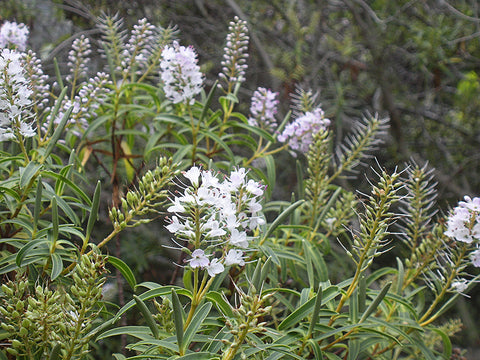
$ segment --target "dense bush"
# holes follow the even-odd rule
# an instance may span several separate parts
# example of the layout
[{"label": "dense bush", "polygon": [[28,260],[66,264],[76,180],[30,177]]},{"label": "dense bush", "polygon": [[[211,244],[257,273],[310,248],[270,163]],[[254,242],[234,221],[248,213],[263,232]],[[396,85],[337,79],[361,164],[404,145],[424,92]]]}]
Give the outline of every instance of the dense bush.
[{"label": "dense bush", "polygon": [[[69,54],[67,75],[56,66],[55,82],[43,73],[41,61],[26,46],[28,28],[21,24],[5,22],[0,30],[0,133],[3,147],[0,158],[2,303],[0,309],[3,332],[1,357],[65,359],[101,357],[100,343],[118,358],[227,359],[249,358],[262,359],[348,359],[449,358],[453,355],[450,337],[460,329],[461,323],[441,317],[456,300],[470,290],[476,280],[470,265],[479,266],[480,198],[465,197],[447,218],[437,214],[435,182],[428,166],[412,162],[389,172],[378,162],[372,169],[368,192],[354,190],[347,180],[374,154],[387,134],[389,121],[366,112],[346,138],[334,131],[336,118],[327,119],[314,92],[297,87],[290,110],[283,119],[278,117],[279,94],[260,86],[252,93],[250,108],[243,105],[238,98],[246,77],[249,38],[247,24],[236,16],[229,26],[218,78],[205,81],[194,48],[180,45],[175,29],[155,26],[143,18],[128,32],[120,17],[104,16],[97,20],[104,71],[91,76],[89,65],[92,47],[87,36],[77,37]],[[129,267],[124,243],[146,242],[130,229],[142,230],[157,223],[165,227],[155,233],[158,254],[170,255],[171,280],[137,282],[138,274]],[[288,199],[274,197],[278,172],[296,174],[299,189]],[[102,296],[108,269],[117,269],[129,288],[117,281],[118,303]],[[393,247],[399,249],[395,264],[377,266],[377,260]],[[96,225],[109,212],[109,233]],[[141,314],[141,318],[126,318],[133,312]],[[115,349],[117,336],[124,342]]]}]

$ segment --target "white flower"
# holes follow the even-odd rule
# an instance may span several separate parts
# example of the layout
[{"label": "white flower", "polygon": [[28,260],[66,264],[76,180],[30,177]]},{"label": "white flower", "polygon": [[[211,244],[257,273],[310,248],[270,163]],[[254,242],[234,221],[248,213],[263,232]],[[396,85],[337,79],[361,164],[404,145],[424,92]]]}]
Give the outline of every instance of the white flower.
[{"label": "white flower", "polygon": [[180,203],[180,199],[176,197],[175,197],[173,206],[170,206],[167,210],[168,212],[172,212],[181,213],[185,212],[185,210],[184,206]]},{"label": "white flower", "polygon": [[190,264],[191,268],[198,268],[196,267],[204,268],[208,266],[209,266],[209,261],[203,250],[199,249],[197,249],[193,251],[192,255],[192,259],[188,260],[189,264]]},{"label": "white flower", "polygon": [[26,79],[22,61],[22,54],[6,48],[0,51],[0,141],[13,139],[19,134],[24,137],[33,137],[35,132],[31,124],[34,123],[34,114],[30,111],[33,104],[31,97],[33,93],[30,82]]},{"label": "white flower", "polygon": [[478,249],[474,251],[470,254],[470,258],[472,262],[472,264],[476,267],[480,267],[480,249]]},{"label": "white flower", "polygon": [[21,51],[25,51],[28,37],[29,31],[24,23],[18,24],[15,22],[11,22],[7,21],[0,27],[0,48],[6,48],[10,44],[14,46],[17,50]]},{"label": "white flower", "polygon": [[207,232],[206,237],[209,238],[220,237],[226,234],[226,231],[220,228],[219,227],[219,222],[215,220],[210,220],[205,224],[205,228],[207,229],[211,229]]},{"label": "white flower", "polygon": [[232,172],[230,176],[230,184],[231,182],[233,188],[236,189],[242,185],[244,181],[246,174],[246,172],[244,168],[240,168],[233,171]]},{"label": "white flower", "polygon": [[199,183],[200,170],[198,167],[194,166],[184,173],[184,175],[185,177],[190,180],[191,184],[197,187]]},{"label": "white flower", "polygon": [[232,245],[242,248],[248,248],[248,244],[247,235],[245,231],[240,232],[236,229],[232,229],[231,236],[229,240]]},{"label": "white flower", "polygon": [[237,265],[241,266],[245,265],[245,262],[243,258],[243,252],[239,250],[235,249],[230,249],[226,256],[225,257],[225,264],[226,266]]},{"label": "white flower", "polygon": [[480,199],[478,198],[470,199],[467,195],[464,203],[463,201],[459,202],[459,206],[455,207],[452,214],[448,217],[447,224],[447,229],[444,234],[459,241],[467,243],[472,243],[473,241],[480,240],[480,221],[477,209],[480,203]]},{"label": "white flower", "polygon": [[194,103],[194,97],[201,92],[203,80],[203,76],[197,63],[196,54],[192,47],[179,46],[178,42],[174,42],[172,46],[166,46],[162,52],[162,59],[160,63],[161,73],[161,78],[164,84],[164,88],[165,96],[174,103],[186,102],[190,104]]},{"label": "white flower", "polygon": [[212,277],[223,272],[224,270],[225,269],[223,264],[219,263],[217,258],[213,258],[211,262],[206,268],[208,272],[208,274]]},{"label": "white flower", "polygon": [[167,226],[166,227],[171,233],[175,233],[177,232],[185,229],[185,226],[181,223],[179,221],[177,216],[173,216],[172,218],[172,222]]}]

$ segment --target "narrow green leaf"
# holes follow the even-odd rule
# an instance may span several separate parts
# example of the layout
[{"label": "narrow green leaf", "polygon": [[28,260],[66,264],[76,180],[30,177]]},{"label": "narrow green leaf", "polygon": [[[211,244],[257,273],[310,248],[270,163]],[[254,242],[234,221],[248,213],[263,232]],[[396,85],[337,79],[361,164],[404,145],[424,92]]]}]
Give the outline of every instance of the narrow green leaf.
[{"label": "narrow green leaf", "polygon": [[118,258],[109,255],[107,258],[107,262],[114,266],[115,268],[119,270],[122,275],[131,287],[134,291],[136,286],[137,285],[135,277],[132,270],[130,268],[124,261]]},{"label": "narrow green leaf", "polygon": [[176,360],[207,360],[216,359],[220,357],[216,354],[214,354],[209,352],[195,352],[176,358]]},{"label": "narrow green leaf", "polygon": [[326,205],[325,205],[323,210],[321,214],[319,215],[315,225],[315,229],[320,227],[320,223],[323,221],[325,217],[328,212],[333,207],[334,203],[340,194],[343,189],[340,187],[336,189],[336,190],[332,195]]},{"label": "narrow green leaf", "polygon": [[157,324],[154,319],[151,313],[145,304],[138,296],[134,295],[133,296],[138,308],[142,314],[145,320],[147,325],[150,329],[155,339],[159,339],[159,330]]},{"label": "narrow green leaf", "polygon": [[314,328],[318,321],[321,306],[323,293],[321,284],[319,286],[316,297],[315,298],[315,302],[311,319],[307,335],[307,338],[311,338],[310,337],[313,332]]},{"label": "narrow green leaf", "polygon": [[361,314],[365,311],[366,303],[366,279],[364,274],[363,273],[360,277],[359,281],[358,290],[358,309]]},{"label": "narrow green leaf", "polygon": [[443,355],[445,359],[451,359],[452,357],[452,344],[449,336],[439,328],[437,328],[433,327],[429,329],[435,332],[442,338],[443,344]]},{"label": "narrow green leaf", "polygon": [[116,360],[126,360],[127,358],[123,355],[118,353],[114,353],[113,355]]},{"label": "narrow green leaf", "polygon": [[[144,301],[155,297],[164,296],[171,294],[172,290],[175,290],[177,294],[180,294],[191,298],[192,294],[187,290],[177,286],[170,286],[172,285],[165,286],[161,286],[154,283],[149,282],[145,283],[141,283],[136,287],[143,286],[149,288],[149,290],[139,296]],[[135,301],[131,300],[120,309],[112,320],[115,322],[124,314],[135,306]]]},{"label": "narrow green leaf", "polygon": [[270,258],[271,258],[275,265],[280,266],[281,266],[280,260],[279,259],[276,253],[271,247],[263,245],[260,245],[259,248],[262,252]]},{"label": "narrow green leaf", "polygon": [[145,339],[153,339],[151,335],[151,329],[147,326],[124,326],[122,327],[117,327],[106,331],[99,335],[95,340],[99,340],[114,336],[123,335],[121,334],[126,334],[133,337],[144,340]]},{"label": "narrow green leaf", "polygon": [[[270,264],[272,260],[271,257],[268,257],[264,263],[261,269],[260,278],[262,283],[266,281],[267,277],[270,272]],[[262,286],[262,284],[259,285]]]},{"label": "narrow green leaf", "polygon": [[398,257],[396,258],[397,262],[398,271],[397,276],[397,280],[395,293],[399,295],[401,294],[404,278],[404,268],[403,263]]},{"label": "narrow green leaf", "polygon": [[185,351],[188,348],[194,336],[202,324],[203,322],[210,312],[213,303],[208,302],[198,309],[197,309],[190,323],[186,329],[184,334],[182,347]]},{"label": "narrow green leaf", "polygon": [[360,352],[360,343],[358,339],[349,339],[348,344],[348,355],[347,359],[350,360],[357,360]]},{"label": "narrow green leaf", "polygon": [[278,226],[282,224],[285,219],[298,207],[305,202],[303,201],[305,200],[299,200],[288,207],[280,214],[270,226],[264,236],[260,242],[261,246],[265,240],[273,233]]},{"label": "narrow green leaf", "polygon": [[43,187],[42,180],[41,176],[39,176],[36,190],[35,205],[34,209],[33,228],[33,233],[37,232],[38,225],[38,221],[40,216],[42,200],[42,191]]},{"label": "narrow green leaf", "polygon": [[314,307],[317,297],[312,298],[299,307],[282,321],[279,325],[278,328],[280,331],[288,329],[298,324],[301,320],[305,318],[313,311]]},{"label": "narrow green leaf", "polygon": [[49,140],[47,147],[43,156],[43,159],[47,159],[50,154],[53,150],[59,140],[62,133],[73,110],[73,106],[72,106],[66,110],[62,118],[56,128],[52,136]]},{"label": "narrow green leaf", "polygon": [[99,181],[98,180],[95,190],[93,198],[92,205],[87,225],[84,243],[88,243],[90,236],[92,230],[96,220],[97,220],[100,200],[101,186],[101,182]]},{"label": "narrow green leaf", "polygon": [[393,283],[389,282],[383,288],[380,292],[371,303],[363,314],[359,322],[360,324],[364,321],[370,316],[372,312],[376,310],[378,306],[385,296]]},{"label": "narrow green leaf", "polygon": [[[51,200],[52,223],[52,240],[53,244],[51,245],[55,246],[55,243],[58,238],[59,224],[58,208],[57,203],[57,197],[53,196]],[[53,253],[54,249],[54,248],[50,249]]]},{"label": "narrow green leaf", "polygon": [[23,262],[24,258],[29,254],[29,251],[32,251],[37,247],[43,244],[46,244],[46,239],[36,239],[38,240],[33,240],[29,242],[20,249],[17,253],[15,258],[15,262],[18,267],[24,266]]},{"label": "narrow green leaf", "polygon": [[20,170],[20,175],[19,184],[21,189],[24,189],[27,185],[31,184],[30,183],[38,173],[42,166],[41,164],[36,163],[32,161],[31,161],[27,164],[28,165]]},{"label": "narrow green leaf", "polygon": [[298,195],[299,199],[304,199],[305,197],[305,193],[304,176],[304,172],[302,164],[298,159],[296,162],[297,187]]},{"label": "narrow green leaf", "polygon": [[[252,290],[257,293],[261,287],[262,282],[261,273],[261,269],[262,265],[261,263],[261,259],[258,259],[257,262],[254,272],[252,276],[251,283],[249,287],[248,294],[250,295],[252,294]],[[253,285],[253,289],[252,288]]]},{"label": "narrow green leaf", "polygon": [[183,349],[183,338],[184,334],[183,323],[183,314],[182,316],[183,309],[177,294],[175,290],[173,288],[171,291],[173,311],[176,334],[178,347],[179,349]]},{"label": "narrow green leaf", "polygon": [[209,138],[210,138],[220,145],[220,146],[225,152],[228,156],[228,160],[229,159],[233,161],[235,157],[232,151],[228,145],[216,134],[210,131],[202,129],[200,129],[199,133]]},{"label": "narrow green leaf", "polygon": [[59,87],[63,89],[64,87],[63,81],[60,70],[56,57],[55,56],[53,60],[54,64],[54,67],[55,73]]},{"label": "narrow green leaf", "polygon": [[55,180],[58,182],[61,182],[69,186],[69,188],[83,200],[86,204],[90,206],[91,205],[91,201],[87,194],[78,186],[72,181],[66,177],[61,174],[51,171],[45,170],[47,171],[42,171],[41,175]]},{"label": "narrow green leaf", "polygon": [[302,241],[304,254],[305,256],[305,260],[307,271],[307,275],[309,284],[308,285],[313,288],[315,284],[315,277],[311,256],[311,250],[306,241],[303,239]]},{"label": "narrow green leaf", "polygon": [[210,105],[214,94],[218,85],[218,81],[217,79],[211,88],[205,102],[203,106],[202,112],[199,118],[199,122],[201,123],[206,116],[207,113],[210,108]]},{"label": "narrow green leaf", "polygon": [[359,307],[358,300],[358,288],[356,288],[353,293],[349,300],[349,314],[350,320],[353,324],[358,322],[358,311]]},{"label": "narrow green leaf", "polygon": [[60,255],[56,253],[51,253],[51,258],[52,268],[50,278],[51,276],[52,281],[54,280],[62,273],[63,269],[63,263],[62,259]]},{"label": "narrow green leaf", "polygon": [[310,339],[309,339],[307,344],[311,347],[314,353],[315,357],[315,359],[324,359],[321,349],[318,343]]},{"label": "narrow green leaf", "polygon": [[206,295],[206,299],[214,303],[223,314],[226,318],[233,318],[234,316],[232,309],[230,305],[219,292],[213,291],[209,291]]},{"label": "narrow green leaf", "polygon": [[56,343],[51,352],[49,358],[49,360],[60,360],[61,358],[61,345],[60,343]]}]

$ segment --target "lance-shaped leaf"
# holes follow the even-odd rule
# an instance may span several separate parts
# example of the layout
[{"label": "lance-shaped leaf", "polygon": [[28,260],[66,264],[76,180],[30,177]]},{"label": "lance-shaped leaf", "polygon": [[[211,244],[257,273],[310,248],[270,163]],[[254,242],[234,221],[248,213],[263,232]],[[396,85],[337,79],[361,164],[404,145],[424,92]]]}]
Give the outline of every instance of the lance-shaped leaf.
[{"label": "lance-shaped leaf", "polygon": [[360,323],[364,322],[377,308],[386,295],[390,288],[392,284],[393,283],[389,282],[383,288],[380,292],[371,303],[363,314],[359,322]]},{"label": "lance-shaped leaf", "polygon": [[133,296],[138,308],[142,314],[145,320],[147,325],[150,329],[155,339],[159,339],[159,330],[157,325],[150,311],[146,305],[138,296],[134,295]]},{"label": "lance-shaped leaf", "polygon": [[173,288],[171,291],[174,320],[175,327],[176,331],[177,342],[179,350],[184,348],[183,347],[184,330],[183,327],[183,309],[177,294],[175,290]]},{"label": "lance-shaped leaf", "polygon": [[101,190],[100,181],[98,181],[95,190],[92,203],[90,214],[87,225],[84,243],[85,247],[87,242],[88,243],[94,224],[97,219],[100,200],[100,196]]}]

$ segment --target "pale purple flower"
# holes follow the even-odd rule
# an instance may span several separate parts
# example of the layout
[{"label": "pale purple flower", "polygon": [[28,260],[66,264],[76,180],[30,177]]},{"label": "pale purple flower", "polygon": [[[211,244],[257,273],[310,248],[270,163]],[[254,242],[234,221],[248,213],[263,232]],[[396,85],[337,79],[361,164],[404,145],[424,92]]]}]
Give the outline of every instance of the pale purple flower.
[{"label": "pale purple flower", "polygon": [[234,249],[230,249],[226,256],[225,257],[225,265],[228,266],[235,265],[244,266],[245,262],[243,258],[243,252],[240,250]]},{"label": "pale purple flower", "polygon": [[309,148],[313,141],[313,135],[318,132],[326,129],[330,124],[330,120],[324,117],[324,113],[322,109],[318,107],[312,111],[307,112],[302,116],[298,117],[295,121],[287,125],[282,133],[278,137],[279,142],[287,142],[292,150],[297,150],[303,153],[308,152]]},{"label": "pale purple flower", "polygon": [[178,103],[185,102],[191,105],[195,102],[194,97],[201,92],[203,80],[203,76],[197,63],[197,56],[192,47],[188,47],[180,46],[177,42],[173,42],[173,46],[166,46],[162,52],[162,58],[160,63],[161,73],[161,78],[164,84],[164,88],[165,96],[174,103]]},{"label": "pale purple flower", "polygon": [[66,77],[67,81],[78,81],[79,78],[86,78],[88,71],[88,64],[90,60],[89,55],[92,53],[90,44],[89,39],[83,35],[73,41],[71,50],[69,52],[68,57],[68,61],[67,65],[71,73]]},{"label": "pale purple flower", "polygon": [[245,72],[248,66],[246,63],[248,56],[248,45],[249,41],[247,23],[236,16],[233,21],[229,25],[228,34],[226,38],[226,44],[224,50],[223,60],[221,63],[222,67],[222,71],[219,75],[219,77],[227,82],[227,91],[231,91],[234,84],[243,82],[245,79]]},{"label": "pale purple flower", "polygon": [[476,267],[480,267],[480,249],[478,249],[474,251],[470,254],[470,258],[472,262],[472,264]]},{"label": "pale purple flower", "polygon": [[21,51],[25,51],[28,38],[29,31],[25,24],[22,23],[18,24],[16,22],[12,22],[6,21],[0,28],[0,48],[5,48],[11,46],[17,50]]},{"label": "pale purple flower", "polygon": [[44,109],[48,103],[50,94],[50,87],[48,83],[48,76],[43,72],[41,60],[39,59],[33,51],[29,50],[28,52],[22,54],[22,59],[23,67],[25,71],[25,75],[31,85],[31,88],[33,92],[33,99],[35,99],[35,104],[38,109]]},{"label": "pale purple flower", "polygon": [[188,260],[190,267],[194,269],[195,268],[199,267],[203,269],[207,267],[210,263],[207,257],[202,249],[197,249],[193,251],[192,255],[192,259]]},{"label": "pale purple flower", "polygon": [[155,33],[156,27],[148,22],[146,18],[144,18],[139,20],[137,24],[133,26],[130,37],[123,51],[123,57],[122,64],[125,74],[129,73],[133,66],[138,68],[139,74],[147,65],[147,61],[154,49],[153,47],[155,43]]},{"label": "pale purple flower", "polygon": [[277,126],[277,122],[275,118],[277,111],[278,100],[276,100],[277,93],[273,92],[268,89],[261,87],[259,87],[254,93],[251,100],[251,105],[250,110],[251,116],[248,120],[248,123],[252,126],[259,126],[265,129],[272,129]]},{"label": "pale purple flower", "polygon": [[214,258],[206,268],[208,273],[211,277],[213,277],[218,274],[222,273],[224,270],[225,269],[223,264],[217,261],[220,259]]},{"label": "pale purple flower", "polygon": [[477,209],[478,209],[480,199],[478,198],[471,199],[469,196],[465,196],[465,201],[460,201],[458,206],[454,208],[453,213],[448,217],[447,224],[447,229],[444,234],[459,241],[467,243],[471,243],[474,241],[480,240],[480,215]]}]

